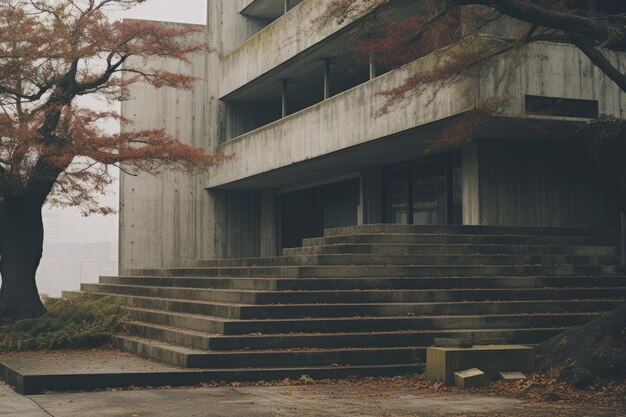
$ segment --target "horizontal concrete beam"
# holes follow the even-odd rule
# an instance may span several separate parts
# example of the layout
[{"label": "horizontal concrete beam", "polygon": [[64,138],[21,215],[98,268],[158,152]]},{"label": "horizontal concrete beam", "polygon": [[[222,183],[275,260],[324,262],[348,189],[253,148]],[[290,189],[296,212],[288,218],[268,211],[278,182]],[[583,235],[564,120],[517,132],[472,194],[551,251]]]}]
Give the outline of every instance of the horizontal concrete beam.
[{"label": "horizontal concrete beam", "polygon": [[[474,108],[484,100],[507,97],[505,108],[497,115],[520,119],[543,119],[525,114],[524,99],[526,94],[579,99],[598,100],[601,113],[625,117],[626,95],[592,65],[578,49],[570,45],[543,43],[536,43],[513,55],[501,55],[479,72],[439,89],[433,97],[434,88],[427,89],[421,94],[409,97],[383,115],[376,113],[385,105],[385,98],[377,94],[401,85],[414,73],[432,68],[437,62],[437,56],[426,57],[280,120],[219,145],[219,151],[237,156],[234,160],[226,162],[213,170],[208,182],[208,187],[218,187],[257,175],[329,155],[336,152],[445,120]],[[626,67],[626,54],[614,54],[610,57],[621,62]],[[542,117],[552,121],[581,121],[573,118]],[[510,70],[510,76],[503,75]]]},{"label": "horizontal concrete beam", "polygon": [[355,15],[339,23],[333,21],[325,25],[312,23],[326,11],[327,0],[304,0],[284,15],[279,18],[231,52],[223,57],[220,64],[220,98],[225,96],[280,65],[359,19],[363,15]]}]

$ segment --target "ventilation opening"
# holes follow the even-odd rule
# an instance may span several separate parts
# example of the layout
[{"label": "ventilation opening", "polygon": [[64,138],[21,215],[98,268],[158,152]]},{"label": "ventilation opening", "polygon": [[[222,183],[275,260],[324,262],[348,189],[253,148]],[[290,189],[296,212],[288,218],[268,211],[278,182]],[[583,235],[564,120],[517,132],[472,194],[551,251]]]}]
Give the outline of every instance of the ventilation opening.
[{"label": "ventilation opening", "polygon": [[568,117],[591,118],[596,118],[600,114],[597,100],[586,100],[527,95],[525,104],[526,112],[530,114]]}]

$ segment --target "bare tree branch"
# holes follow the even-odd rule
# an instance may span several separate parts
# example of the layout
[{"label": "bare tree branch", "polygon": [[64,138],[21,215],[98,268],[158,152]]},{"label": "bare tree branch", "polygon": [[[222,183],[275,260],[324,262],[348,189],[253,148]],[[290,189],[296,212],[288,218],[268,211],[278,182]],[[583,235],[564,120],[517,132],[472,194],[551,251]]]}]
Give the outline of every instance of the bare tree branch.
[{"label": "bare tree branch", "polygon": [[590,39],[603,43],[608,47],[622,48],[626,47],[626,34],[622,25],[616,28],[612,25],[607,24],[607,20],[597,17],[588,17],[554,11],[519,0],[447,0],[448,4],[459,5],[481,5],[491,7],[502,12],[511,17],[541,26],[561,30],[565,32],[582,35]]},{"label": "bare tree branch", "polygon": [[572,35],[572,43],[578,47],[585,55],[613,81],[624,91],[626,92],[626,74],[622,73],[619,69],[615,67],[611,61],[598,49],[594,45],[588,38],[578,35]]}]

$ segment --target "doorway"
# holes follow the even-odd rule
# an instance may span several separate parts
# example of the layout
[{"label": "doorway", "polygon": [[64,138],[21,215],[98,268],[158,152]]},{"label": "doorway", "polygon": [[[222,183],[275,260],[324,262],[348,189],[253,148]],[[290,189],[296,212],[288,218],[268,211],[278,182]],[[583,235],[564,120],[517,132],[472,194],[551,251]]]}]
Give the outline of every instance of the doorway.
[{"label": "doorway", "polygon": [[384,170],[383,182],[385,219],[387,223],[426,225],[449,224],[462,224],[461,171],[461,159],[459,151],[442,156],[388,166]]}]

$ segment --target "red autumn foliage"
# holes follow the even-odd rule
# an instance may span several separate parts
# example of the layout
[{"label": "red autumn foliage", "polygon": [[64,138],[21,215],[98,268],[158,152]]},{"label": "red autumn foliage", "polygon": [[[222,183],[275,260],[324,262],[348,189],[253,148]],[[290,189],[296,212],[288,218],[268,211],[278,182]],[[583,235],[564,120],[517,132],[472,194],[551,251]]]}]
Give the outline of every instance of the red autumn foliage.
[{"label": "red autumn foliage", "polygon": [[140,82],[159,87],[190,89],[197,80],[192,75],[152,70],[141,63],[140,59],[168,59],[188,62],[188,55],[208,49],[204,45],[187,39],[200,29],[135,20],[114,21],[107,18],[106,7],[129,8],[145,0],[38,1],[3,2],[0,11],[0,200],[26,193],[36,184],[42,184],[49,203],[82,207],[85,213],[111,211],[98,205],[94,195],[103,190],[112,180],[108,167],[123,165],[125,170],[155,172],[161,169],[193,170],[215,164],[222,158],[184,144],[160,130],[137,131],[112,134],[102,128],[108,122],[130,123],[115,113],[94,111],[80,106],[78,99],[84,95],[98,96],[112,102],[129,99],[129,85]]},{"label": "red autumn foliage", "polygon": [[166,60],[189,62],[190,54],[209,52],[204,44],[195,40],[200,29],[194,26],[171,25],[137,20],[116,21],[108,19],[107,8],[126,9],[145,2],[140,0],[4,0],[0,4],[0,274],[3,280],[0,295],[0,321],[37,316],[45,311],[37,291],[35,274],[42,255],[43,233],[41,210],[44,203],[80,207],[84,213],[110,213],[112,209],[99,206],[97,197],[112,182],[111,167],[118,167],[127,172],[144,171],[150,173],[171,169],[190,172],[207,168],[225,158],[185,144],[161,130],[134,130],[127,126],[119,133],[111,133],[102,127],[111,122],[130,123],[115,113],[95,111],[79,104],[82,96],[98,97],[109,102],[129,100],[129,87],[136,83],[146,83],[157,88],[191,89],[197,80],[193,75],[151,69],[150,62]]},{"label": "red autumn foliage", "polygon": [[[391,106],[413,94],[422,92],[423,87],[434,85],[436,92],[443,86],[460,78],[478,64],[483,63],[495,54],[515,51],[533,41],[567,42],[576,45],[610,78],[626,92],[626,75],[605,56],[603,49],[626,51],[626,4],[619,5],[609,0],[416,0],[416,12],[388,23],[377,17],[385,7],[394,5],[394,0],[332,0],[319,20],[323,25],[334,21],[339,22],[369,13],[370,17],[357,37],[357,48],[367,57],[388,67],[395,68],[430,54],[438,54],[439,61],[437,65],[408,77],[404,84],[394,89],[381,93],[389,100],[381,112],[386,112]],[[500,49],[490,50],[493,46],[488,43],[478,44],[487,27],[505,16],[516,18],[518,23],[499,33]],[[453,45],[463,46],[453,49]]]}]

